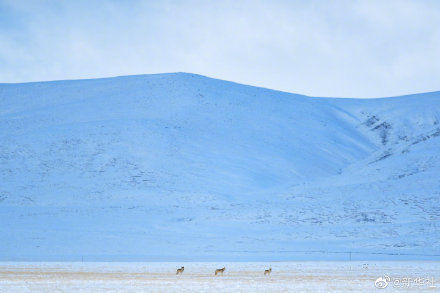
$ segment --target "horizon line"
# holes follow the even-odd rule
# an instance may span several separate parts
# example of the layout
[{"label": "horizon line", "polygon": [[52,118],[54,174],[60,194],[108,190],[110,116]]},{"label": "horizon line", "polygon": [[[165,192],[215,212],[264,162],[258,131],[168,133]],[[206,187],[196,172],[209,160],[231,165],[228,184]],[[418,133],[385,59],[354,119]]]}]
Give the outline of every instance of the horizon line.
[{"label": "horizon line", "polygon": [[51,83],[64,82],[73,81],[71,82],[80,81],[89,81],[107,79],[123,78],[132,77],[152,76],[157,75],[191,75],[201,77],[208,79],[216,80],[250,87],[257,88],[289,94],[302,96],[310,98],[335,99],[342,99],[369,100],[386,99],[412,96],[428,94],[439,93],[440,89],[433,91],[410,93],[402,95],[392,96],[368,97],[344,97],[322,96],[314,96],[291,92],[254,85],[246,84],[224,79],[212,77],[196,73],[187,72],[179,71],[174,72],[148,73],[138,74],[120,75],[100,77],[81,78],[67,79],[42,80],[40,81],[12,82],[0,82],[0,86],[5,85],[14,85],[44,83]]}]

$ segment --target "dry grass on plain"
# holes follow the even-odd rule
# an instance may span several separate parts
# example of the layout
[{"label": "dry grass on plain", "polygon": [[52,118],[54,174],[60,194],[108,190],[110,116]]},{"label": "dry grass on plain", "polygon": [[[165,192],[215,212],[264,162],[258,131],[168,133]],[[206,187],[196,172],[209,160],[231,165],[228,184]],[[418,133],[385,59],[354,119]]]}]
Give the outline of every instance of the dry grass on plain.
[{"label": "dry grass on plain", "polygon": [[394,263],[380,262],[369,264],[367,269],[363,263],[351,262],[293,262],[289,263],[271,263],[273,270],[271,276],[264,276],[264,270],[268,268],[262,263],[224,263],[226,269],[223,276],[214,276],[215,268],[221,266],[213,263],[185,263],[185,272],[181,275],[176,275],[175,271],[179,264],[171,263],[0,263],[0,292],[211,292],[217,290],[224,292],[374,292],[417,292],[421,291],[434,292],[440,292],[440,283],[435,287],[417,285],[393,287],[392,281],[385,290],[375,288],[374,283],[377,278],[385,274],[397,278],[410,277],[408,278],[427,277],[440,281],[440,264],[433,262],[398,262]]}]

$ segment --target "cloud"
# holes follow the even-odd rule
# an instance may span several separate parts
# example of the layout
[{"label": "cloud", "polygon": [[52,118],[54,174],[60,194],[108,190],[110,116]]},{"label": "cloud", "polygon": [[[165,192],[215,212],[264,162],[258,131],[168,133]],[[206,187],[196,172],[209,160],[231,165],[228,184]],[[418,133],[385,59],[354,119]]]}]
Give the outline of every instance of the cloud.
[{"label": "cloud", "polygon": [[182,71],[202,74],[218,78],[293,92],[317,96],[370,97],[387,96],[435,90],[440,90],[438,79],[440,72],[440,3],[433,1],[247,1],[12,1],[0,1],[0,82],[11,82],[102,77],[120,75]]}]

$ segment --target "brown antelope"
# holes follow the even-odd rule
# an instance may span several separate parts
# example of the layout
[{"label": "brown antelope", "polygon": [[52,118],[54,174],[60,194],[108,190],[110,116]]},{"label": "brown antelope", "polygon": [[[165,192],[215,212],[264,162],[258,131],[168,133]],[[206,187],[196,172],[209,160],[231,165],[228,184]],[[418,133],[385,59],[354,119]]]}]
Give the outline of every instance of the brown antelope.
[{"label": "brown antelope", "polygon": [[216,269],[215,271],[215,275],[218,275],[216,274],[221,273],[222,276],[224,271],[225,271],[225,267],[221,268],[223,269]]},{"label": "brown antelope", "polygon": [[264,275],[270,275],[272,270],[270,267],[269,269],[268,269],[264,271]]},{"label": "brown antelope", "polygon": [[176,275],[181,274],[182,274],[184,270],[184,266],[180,267],[182,268],[177,269],[176,274]]}]

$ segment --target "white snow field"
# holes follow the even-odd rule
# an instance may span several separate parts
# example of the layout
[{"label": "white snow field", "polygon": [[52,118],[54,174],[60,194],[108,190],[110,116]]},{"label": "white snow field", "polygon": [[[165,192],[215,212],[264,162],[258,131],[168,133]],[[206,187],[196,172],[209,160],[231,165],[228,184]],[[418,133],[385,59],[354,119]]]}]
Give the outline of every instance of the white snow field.
[{"label": "white snow field", "polygon": [[[264,276],[263,272],[268,267],[268,263],[132,263],[0,263],[0,292],[190,292],[440,292],[440,262],[379,262],[366,264],[361,262],[305,262],[287,262],[271,263],[272,271],[271,276]],[[376,279],[387,277],[387,286],[383,289],[376,288]],[[226,269],[223,275],[214,276],[214,270],[224,266]],[[185,269],[182,275],[176,275],[176,270],[184,264]]]},{"label": "white snow field", "polygon": [[307,260],[440,260],[440,92],[379,99],[346,99],[310,97],[243,85],[186,73],[176,73],[96,79],[0,85],[0,261],[272,261]]}]

